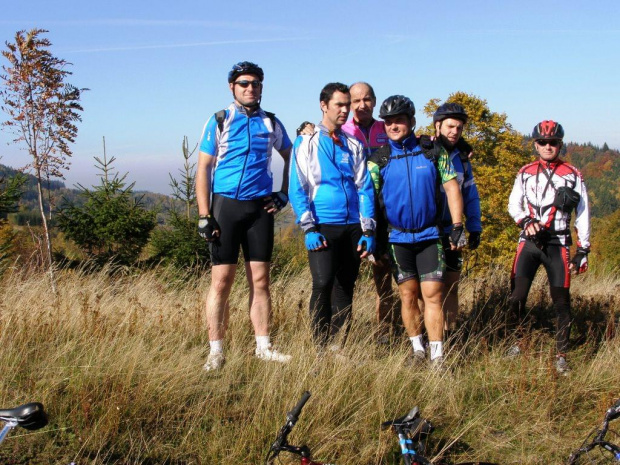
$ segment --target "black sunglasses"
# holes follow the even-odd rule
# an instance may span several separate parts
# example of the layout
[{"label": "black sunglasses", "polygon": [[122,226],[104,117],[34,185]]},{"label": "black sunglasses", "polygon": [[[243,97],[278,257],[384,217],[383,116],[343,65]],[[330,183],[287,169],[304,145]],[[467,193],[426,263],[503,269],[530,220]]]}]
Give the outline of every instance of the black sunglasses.
[{"label": "black sunglasses", "polygon": [[560,145],[561,141],[554,139],[552,140],[536,140],[536,143],[541,146],[549,145],[552,147],[557,147]]},{"label": "black sunglasses", "polygon": [[247,81],[249,80],[241,80],[239,81],[235,81],[235,85],[236,84],[243,88],[246,88],[251,85],[254,89],[260,87],[261,83],[259,80]]}]

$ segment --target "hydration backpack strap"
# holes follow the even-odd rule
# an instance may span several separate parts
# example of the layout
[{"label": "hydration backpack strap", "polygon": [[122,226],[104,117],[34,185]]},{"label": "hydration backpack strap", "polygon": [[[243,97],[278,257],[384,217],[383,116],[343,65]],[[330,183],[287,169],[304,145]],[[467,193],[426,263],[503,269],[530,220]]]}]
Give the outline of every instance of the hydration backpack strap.
[{"label": "hydration backpack strap", "polygon": [[433,163],[436,171],[435,193],[436,213],[436,218],[435,222],[439,235],[443,235],[443,230],[441,225],[442,221],[443,206],[443,196],[440,189],[442,183],[441,180],[441,176],[438,163],[442,148],[441,144],[438,139],[433,140],[427,135],[421,135],[418,140],[420,146],[425,157]]},{"label": "hydration backpack strap", "polygon": [[389,161],[391,154],[391,148],[389,144],[387,144],[377,148],[371,157],[370,161],[374,162],[380,169],[386,166]]},{"label": "hydration backpack strap", "polygon": [[436,167],[442,148],[440,142],[436,139],[432,141],[429,135],[421,135],[418,140],[419,145],[425,157],[433,162]]},{"label": "hydration backpack strap", "polygon": [[463,163],[468,162],[469,162],[469,155],[473,150],[472,146],[461,137],[457,142],[455,148],[459,149],[459,157]]},{"label": "hydration backpack strap", "polygon": [[[225,121],[227,114],[227,110],[223,109],[215,113],[214,116],[218,124],[218,127],[221,133],[223,129],[223,122]],[[276,120],[275,113],[264,111],[270,120],[272,124],[273,131],[275,132]]]},{"label": "hydration backpack strap", "polygon": [[218,124],[218,128],[220,132],[221,133],[223,129],[223,123],[226,117],[226,113],[227,111],[228,110],[224,109],[219,111],[214,114],[214,117]]},{"label": "hydration backpack strap", "polygon": [[271,120],[273,130],[275,133],[276,123],[275,113],[264,111],[264,112],[268,117]]}]

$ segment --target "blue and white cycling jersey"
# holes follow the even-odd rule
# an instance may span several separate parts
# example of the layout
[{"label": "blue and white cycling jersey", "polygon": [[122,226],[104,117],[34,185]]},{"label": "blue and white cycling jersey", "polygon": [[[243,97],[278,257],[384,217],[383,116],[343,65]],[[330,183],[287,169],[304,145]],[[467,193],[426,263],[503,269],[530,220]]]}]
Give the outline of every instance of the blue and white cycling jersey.
[{"label": "blue and white cycling jersey", "polygon": [[340,143],[335,143],[324,126],[316,125],[313,135],[302,135],[297,138],[293,147],[290,177],[289,197],[298,223],[305,232],[318,224],[351,224],[360,223],[363,230],[375,230],[374,209],[374,193],[371,179],[367,169],[363,146],[359,141],[342,131],[336,132]]},{"label": "blue and white cycling jersey", "polygon": [[[480,200],[479,195],[473,174],[471,163],[468,161],[463,162],[461,155],[467,158],[467,154],[461,154],[458,148],[454,148],[450,154],[450,159],[453,165],[457,175],[457,180],[462,194],[464,213],[466,217],[465,227],[468,232],[482,232]],[[452,228],[452,221],[446,198],[445,191],[442,185],[441,190],[443,197],[443,208],[442,223],[444,227],[444,233],[449,234]]]},{"label": "blue and white cycling jersey", "polygon": [[200,151],[217,158],[213,176],[213,193],[239,200],[252,200],[270,195],[273,188],[273,176],[271,170],[271,159],[273,147],[279,151],[288,149],[292,144],[281,122],[275,117],[275,129],[269,116],[260,108],[249,116],[244,107],[233,103],[227,108],[221,131],[214,115],[205,124],[201,140]]}]

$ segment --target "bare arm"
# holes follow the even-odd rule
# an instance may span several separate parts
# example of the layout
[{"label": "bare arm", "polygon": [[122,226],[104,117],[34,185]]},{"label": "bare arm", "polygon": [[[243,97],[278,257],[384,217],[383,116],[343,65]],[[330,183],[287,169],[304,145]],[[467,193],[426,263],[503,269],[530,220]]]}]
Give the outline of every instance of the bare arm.
[{"label": "bare arm", "polygon": [[216,161],[216,157],[213,156],[201,151],[199,155],[196,177],[196,196],[198,205],[199,215],[208,215],[211,211],[212,176]]},{"label": "bare arm", "polygon": [[279,152],[284,161],[284,166],[283,171],[281,191],[287,193],[288,193],[289,183],[290,161],[290,157],[292,146],[286,149]]},{"label": "bare arm", "polygon": [[[463,200],[460,188],[456,179],[452,179],[442,184],[446,193],[447,200],[452,222],[454,224],[462,223],[463,213]],[[451,244],[451,249],[454,250],[461,249],[453,244]]]},{"label": "bare arm", "polygon": [[444,189],[446,193],[447,200],[452,222],[454,224],[458,223],[462,223],[463,213],[463,202],[462,195],[458,183],[456,179],[452,179],[443,184]]}]

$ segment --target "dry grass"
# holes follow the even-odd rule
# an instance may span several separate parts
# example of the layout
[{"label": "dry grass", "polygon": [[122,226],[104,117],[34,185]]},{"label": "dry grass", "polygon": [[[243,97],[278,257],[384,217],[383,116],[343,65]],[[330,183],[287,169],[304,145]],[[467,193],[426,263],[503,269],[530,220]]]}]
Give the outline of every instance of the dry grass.
[{"label": "dry grass", "polygon": [[[326,359],[318,365],[308,326],[309,273],[281,269],[273,285],[273,336],[279,348],[294,355],[294,362],[285,366],[260,362],[252,357],[254,342],[247,312],[247,292],[242,274],[233,289],[231,325],[227,340],[227,364],[219,374],[205,374],[201,369],[209,348],[203,321],[203,304],[209,276],[183,281],[163,270],[112,276],[106,270],[93,274],[70,271],[60,272],[58,299],[51,295],[44,275],[15,272],[5,276],[0,291],[0,358],[4,367],[0,385],[0,404],[10,407],[29,400],[41,400],[49,410],[51,422],[46,429],[30,434],[18,430],[0,448],[2,463],[221,464],[260,463],[288,411],[306,388],[313,393],[290,440],[309,443],[317,458],[342,464],[389,464],[397,443],[390,432],[380,432],[379,422],[403,414],[415,404],[439,427],[430,440],[432,456],[463,460],[491,460],[501,463],[561,463],[595,424],[608,404],[620,395],[619,340],[609,329],[618,314],[619,278],[588,276],[576,280],[573,292],[577,315],[595,315],[600,324],[580,327],[579,343],[570,354],[575,371],[567,378],[558,378],[551,366],[553,342],[543,325],[531,335],[527,352],[517,361],[501,356],[508,342],[496,336],[505,310],[507,274],[499,269],[463,282],[464,307],[473,315],[463,326],[473,331],[465,345],[450,352],[451,372],[439,374],[406,366],[409,349],[405,340],[388,350],[371,342],[374,297],[367,272],[358,285],[354,311],[356,320],[345,351],[355,365]],[[533,286],[531,302],[543,318],[549,307],[543,279]]]}]

